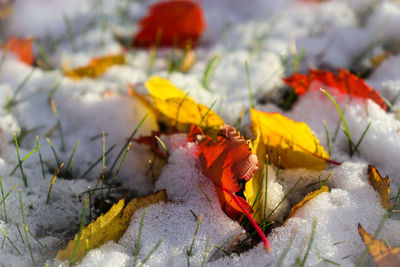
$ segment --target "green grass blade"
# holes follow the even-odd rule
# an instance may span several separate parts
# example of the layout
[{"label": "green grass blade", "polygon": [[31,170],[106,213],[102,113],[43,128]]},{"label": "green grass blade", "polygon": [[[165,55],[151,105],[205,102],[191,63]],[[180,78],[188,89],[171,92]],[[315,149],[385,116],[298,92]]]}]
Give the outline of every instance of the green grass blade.
[{"label": "green grass blade", "polygon": [[339,106],[332,96],[325,90],[321,88],[320,90],[328,97],[335,106],[339,113],[343,124],[345,128],[345,133],[347,137],[348,141],[350,157],[351,156],[353,155],[353,143],[350,134],[348,126],[343,113]]},{"label": "green grass blade", "polygon": [[20,203],[21,213],[24,229],[26,242],[28,247],[28,248],[31,258],[34,267],[35,266],[36,266],[33,256],[31,247],[27,230],[25,218],[24,214],[22,198],[21,194],[21,190],[18,190]]},{"label": "green grass blade", "polygon": [[72,266],[76,258],[76,257],[81,239],[82,234],[84,226],[85,220],[86,211],[88,202],[88,199],[86,198],[85,197],[83,205],[83,209],[80,222],[79,230],[77,239],[75,245],[72,257],[71,258],[69,266]]}]

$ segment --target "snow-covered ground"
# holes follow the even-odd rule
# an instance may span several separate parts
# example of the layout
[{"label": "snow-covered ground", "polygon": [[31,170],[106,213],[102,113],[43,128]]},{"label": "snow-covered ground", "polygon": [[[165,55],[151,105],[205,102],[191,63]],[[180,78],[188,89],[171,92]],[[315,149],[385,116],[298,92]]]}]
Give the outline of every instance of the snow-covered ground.
[{"label": "snow-covered ground", "polygon": [[[306,253],[314,221],[316,222],[315,235],[305,266],[338,264],[351,267],[358,262],[365,248],[356,228],[359,222],[369,233],[374,233],[386,215],[378,195],[369,183],[367,173],[368,164],[374,164],[382,175],[389,174],[392,198],[396,198],[400,184],[400,97],[400,2],[393,0],[334,0],[330,1],[270,0],[205,0],[200,2],[207,20],[207,28],[196,50],[197,60],[189,73],[167,72],[167,48],[158,51],[152,74],[167,77],[197,101],[209,106],[216,100],[213,110],[228,123],[234,124],[243,109],[251,106],[245,67],[246,59],[259,110],[281,113],[294,120],[306,122],[324,147],[328,147],[323,120],[327,124],[329,136],[334,136],[340,117],[332,102],[320,92],[311,92],[298,98],[290,110],[284,111],[276,105],[283,94],[280,90],[284,88],[282,78],[293,73],[295,57],[305,52],[298,71],[305,73],[311,66],[334,70],[338,67],[355,71],[371,70],[366,82],[394,105],[389,111],[383,111],[375,102],[344,99],[338,100],[345,114],[352,139],[357,141],[370,121],[371,125],[356,154],[350,158],[347,149],[347,138],[340,129],[333,143],[331,158],[344,164],[329,167],[321,173],[305,170],[281,170],[275,178],[276,168],[269,166],[271,175],[268,184],[268,211],[275,207],[300,177],[301,181],[291,195],[280,205],[273,218],[279,225],[292,206],[315,188],[307,186],[333,173],[328,183],[330,191],[319,195],[300,210],[283,226],[274,228],[268,236],[271,243],[271,254],[266,253],[260,243],[247,251],[226,255],[211,244],[228,250],[234,239],[245,230],[222,211],[212,182],[202,174],[197,156],[197,144],[186,142],[186,135],[178,134],[163,138],[170,154],[154,186],[148,163],[154,157],[149,148],[133,143],[116,182],[121,187],[112,195],[116,198],[129,195],[142,196],[163,189],[167,190],[169,203],[148,206],[144,219],[138,263],[142,263],[157,241],[163,241],[144,266],[186,266],[197,221],[194,215],[203,215],[189,261],[194,266],[259,266],[292,265]],[[0,19],[1,38],[6,41],[10,36],[35,37],[35,56],[43,46],[54,70],[47,71],[24,64],[9,53],[0,72],[0,174],[4,195],[17,184],[0,208],[0,225],[16,247],[0,233],[0,266],[28,266],[33,264],[24,235],[19,194],[20,189],[26,225],[32,233],[28,238],[36,265],[69,265],[55,260],[55,254],[78,232],[83,199],[87,197],[88,187],[94,189],[102,168],[101,162],[82,178],[85,171],[103,155],[103,140],[101,134],[105,132],[105,150],[115,146],[106,156],[106,166],[110,167],[122,146],[143,117],[149,112],[148,107],[128,94],[128,84],[140,84],[148,79],[149,50],[132,48],[127,51],[127,64],[112,67],[97,79],[73,80],[64,76],[61,68],[66,60],[71,67],[86,65],[93,57],[124,51],[119,40],[131,37],[138,29],[138,20],[147,13],[147,6],[158,1],[104,0],[15,0],[11,17]],[[132,266],[142,212],[136,212],[128,229],[118,243],[110,242],[89,252],[79,266]],[[400,246],[400,222],[395,214],[385,220],[379,236],[393,246]],[[54,172],[58,164],[47,138],[52,142],[59,162],[67,163],[75,145],[79,141],[73,161],[73,171],[56,179],[47,205],[47,194]],[[35,148],[37,135],[44,164],[44,175],[37,150],[22,163],[28,184],[26,188],[18,165],[14,134],[20,137],[19,149],[22,158]],[[207,89],[202,86],[201,80],[207,63],[216,54],[221,60]],[[149,115],[136,135],[147,135],[158,128],[156,118]],[[391,55],[379,65],[373,66],[370,59],[385,51]],[[244,134],[249,134],[250,117],[246,113],[239,128]],[[9,112],[6,101],[15,95],[16,102]],[[57,127],[57,117],[51,105],[51,98],[56,106],[61,127]],[[369,255],[362,264],[366,266],[374,264]],[[21,89],[21,82],[30,75],[29,79]],[[37,242],[34,235],[47,249]]]}]

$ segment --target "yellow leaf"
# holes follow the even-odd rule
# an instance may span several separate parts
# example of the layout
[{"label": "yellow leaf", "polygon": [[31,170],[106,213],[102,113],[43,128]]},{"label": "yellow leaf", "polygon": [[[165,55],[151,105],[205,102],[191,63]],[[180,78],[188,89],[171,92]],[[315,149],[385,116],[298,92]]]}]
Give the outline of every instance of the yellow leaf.
[{"label": "yellow leaf", "polygon": [[284,168],[304,168],[316,170],[324,170],[327,165],[327,160],[329,160],[329,156],[322,146],[320,145],[318,140],[312,133],[310,128],[303,122],[296,122],[278,113],[270,113],[258,111],[254,109],[250,109],[251,115],[253,135],[260,131],[262,140],[267,147],[267,152],[269,159],[269,161],[278,166],[280,157],[281,162],[280,166]]},{"label": "yellow leaf", "polygon": [[363,228],[359,223],[358,228],[359,233],[363,240],[363,241],[368,248],[370,255],[372,256],[378,267],[393,267],[400,266],[400,248],[394,247],[389,248],[384,242],[380,240],[376,240],[367,232]]},{"label": "yellow leaf", "polygon": [[368,170],[369,182],[378,193],[380,195],[381,201],[382,206],[386,209],[387,209],[389,205],[390,185],[390,181],[388,175],[384,178],[380,175],[377,169],[372,165],[368,165]]},{"label": "yellow leaf", "polygon": [[[83,229],[76,258],[77,262],[86,255],[86,249],[84,239],[85,241],[87,238],[90,249],[97,248],[109,241],[112,240],[116,242],[122,237],[129,225],[130,219],[137,210],[147,206],[161,201],[166,202],[167,200],[167,195],[165,190],[163,190],[145,197],[133,198],[125,207],[125,200],[121,199],[118,203],[113,205],[107,213],[100,216]],[[61,261],[63,261],[71,259],[77,241],[78,235],[76,235],[74,239],[68,243],[67,247],[63,250],[58,251],[56,258]]]},{"label": "yellow leaf", "polygon": [[313,199],[320,194],[324,192],[328,192],[328,190],[329,190],[327,186],[322,186],[320,189],[310,193],[305,196],[304,199],[297,204],[292,208],[290,213],[283,224],[284,224],[300,209],[308,202]]},{"label": "yellow leaf", "polygon": [[84,77],[95,78],[99,77],[110,67],[114,65],[119,65],[125,63],[125,55],[121,54],[114,55],[110,55],[102,57],[98,57],[94,58],[90,61],[88,65],[80,67],[73,69],[66,68],[64,74],[70,78],[78,80]]},{"label": "yellow leaf", "polygon": [[266,145],[262,142],[260,134],[257,134],[257,138],[252,142],[252,147],[253,153],[257,155],[259,167],[257,171],[252,178],[245,184],[245,188],[244,195],[249,205],[253,207],[253,216],[257,223],[262,223],[264,218],[265,200],[265,192],[264,192],[266,180],[264,176],[265,171],[266,149]]},{"label": "yellow leaf", "polygon": [[165,120],[168,124],[176,126],[178,130],[187,131],[192,124],[197,125],[201,123],[200,127],[207,133],[210,134],[210,131],[216,134],[224,123],[222,119],[214,112],[203,104],[198,104],[180,89],[168,80],[157,76],[154,76],[144,83],[148,91],[154,107],[161,116],[160,120]]}]

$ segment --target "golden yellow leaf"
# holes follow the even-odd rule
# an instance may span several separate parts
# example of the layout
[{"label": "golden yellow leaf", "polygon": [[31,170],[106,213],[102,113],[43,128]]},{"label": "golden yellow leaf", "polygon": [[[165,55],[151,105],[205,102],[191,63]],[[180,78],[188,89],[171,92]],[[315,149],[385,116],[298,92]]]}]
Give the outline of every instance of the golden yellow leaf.
[{"label": "golden yellow leaf", "polygon": [[389,248],[383,241],[374,239],[368,232],[367,233],[359,223],[358,226],[358,230],[361,237],[362,237],[363,241],[368,248],[370,255],[372,256],[378,267],[395,267],[400,266],[400,248],[394,247]]},{"label": "golden yellow leaf", "polygon": [[382,206],[386,209],[387,209],[389,205],[390,185],[390,181],[388,175],[384,178],[380,175],[377,169],[373,165],[369,165],[368,168],[368,172],[369,182],[378,193],[380,195],[381,201]]},{"label": "golden yellow leaf", "polygon": [[88,65],[80,67],[73,69],[66,68],[64,72],[65,75],[73,79],[77,79],[78,80],[84,77],[95,78],[99,77],[110,67],[114,65],[119,65],[125,63],[125,55],[121,54],[114,55],[109,55],[102,57],[98,57],[94,58],[90,61]]},{"label": "golden yellow leaf", "polygon": [[200,127],[209,135],[211,131],[216,134],[224,123],[222,119],[214,112],[203,104],[198,104],[180,89],[168,80],[157,76],[154,76],[144,83],[148,91],[154,107],[158,112],[160,116],[159,119],[177,127],[180,131],[187,131],[191,125],[198,125],[201,123]]},{"label": "golden yellow leaf", "polygon": [[278,113],[270,113],[258,111],[254,109],[250,109],[251,115],[251,119],[253,124],[251,128],[254,135],[260,130],[262,140],[267,147],[267,152],[270,162],[277,166],[279,165],[279,157],[281,162],[280,166],[284,168],[304,168],[316,170],[324,170],[327,165],[327,160],[329,160],[329,156],[322,146],[319,144],[319,140],[313,135],[310,128],[303,122],[296,122]]},{"label": "golden yellow leaf", "polygon": [[320,194],[324,192],[328,192],[329,190],[327,186],[323,186],[318,190],[314,191],[306,195],[303,200],[302,200],[291,209],[291,211],[283,224],[284,224],[300,209],[308,202],[313,199]]},{"label": "golden yellow leaf", "polygon": [[253,216],[257,223],[262,223],[264,218],[265,200],[265,194],[264,192],[266,180],[264,177],[265,170],[266,150],[266,145],[262,142],[260,134],[257,134],[257,138],[251,143],[252,147],[253,153],[257,155],[259,167],[257,171],[252,178],[245,184],[245,188],[244,195],[249,205],[253,207]]},{"label": "golden yellow leaf", "polygon": [[[85,241],[87,238],[90,250],[98,247],[111,240],[117,242],[125,232],[129,225],[130,219],[137,210],[147,206],[161,201],[166,202],[167,200],[167,195],[165,190],[163,190],[145,197],[133,198],[125,207],[125,200],[121,199],[118,203],[113,205],[107,213],[100,216],[83,229],[78,249],[76,257],[77,262],[87,254]],[[56,258],[61,261],[70,260],[74,251],[78,236],[78,233],[73,240],[68,243],[67,247],[63,250],[58,251]]]}]

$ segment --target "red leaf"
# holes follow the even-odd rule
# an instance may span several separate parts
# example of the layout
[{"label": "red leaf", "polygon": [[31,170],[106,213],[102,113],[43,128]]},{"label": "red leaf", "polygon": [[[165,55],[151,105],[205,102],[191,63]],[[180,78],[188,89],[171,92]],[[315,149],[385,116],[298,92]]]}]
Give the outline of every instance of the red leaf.
[{"label": "red leaf", "polygon": [[246,215],[258,233],[264,244],[265,249],[269,252],[269,243],[265,235],[250,214],[251,206],[242,198],[235,195],[241,189],[240,180],[247,181],[252,178],[258,167],[257,155],[253,154],[247,142],[232,126],[224,125],[221,128],[216,141],[206,135],[199,143],[199,157],[204,175],[213,181],[222,207],[228,216],[233,219],[237,219],[243,212]]},{"label": "red leaf", "polygon": [[[326,89],[330,90],[334,89],[343,94],[346,94],[353,97],[357,97],[365,99],[370,99],[379,105],[382,109],[386,110],[386,106],[383,100],[377,91],[372,89],[366,84],[364,80],[351,73],[346,70],[339,68],[337,75],[329,71],[317,70],[309,70],[309,74],[295,74],[292,76],[284,78],[284,82],[288,85],[294,88],[295,92],[300,95],[305,93],[309,90],[319,90],[322,84],[328,87],[330,87]],[[313,83],[317,81],[321,84]]]},{"label": "red leaf", "polygon": [[189,0],[170,0],[154,4],[150,8],[148,15],[143,18],[139,21],[140,28],[133,40],[133,45],[136,46],[148,47],[157,44],[161,46],[178,46],[185,49],[187,45],[195,46],[199,38],[204,30],[206,25],[202,9],[197,3]]},{"label": "red leaf", "polygon": [[34,56],[32,50],[32,45],[33,39],[31,38],[26,38],[28,39],[13,37],[6,42],[2,47],[2,49],[7,49],[11,52],[17,55],[18,59],[23,62],[27,64],[32,65],[34,62]]}]

